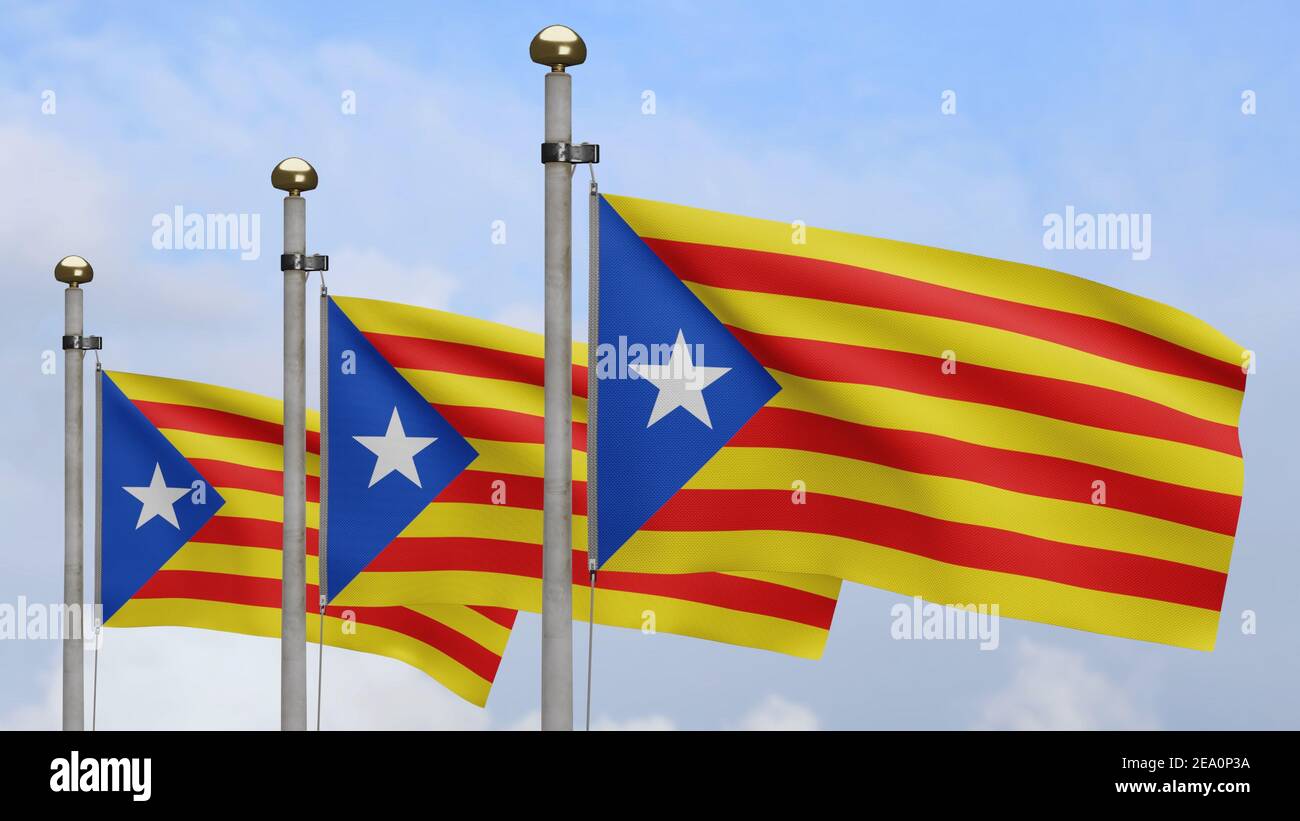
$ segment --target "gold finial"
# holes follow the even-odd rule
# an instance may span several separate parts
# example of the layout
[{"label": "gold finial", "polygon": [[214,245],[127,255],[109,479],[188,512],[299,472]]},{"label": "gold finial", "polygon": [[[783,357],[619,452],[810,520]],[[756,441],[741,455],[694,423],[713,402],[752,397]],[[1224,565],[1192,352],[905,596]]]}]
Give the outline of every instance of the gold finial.
[{"label": "gold finial", "polygon": [[553,71],[563,72],[566,67],[582,64],[586,60],[587,52],[585,43],[579,35],[571,29],[562,25],[551,25],[541,30],[533,39],[530,45],[529,53],[533,62],[551,67]]},{"label": "gold finial", "polygon": [[290,196],[298,196],[301,192],[313,190],[318,186],[318,175],[314,168],[306,161],[297,157],[290,157],[279,163],[272,171],[271,180],[273,186],[277,189],[289,192]]},{"label": "gold finial", "polygon": [[69,255],[61,259],[56,265],[54,271],[55,280],[75,288],[82,284],[91,282],[93,278],[93,269],[89,262],[79,255]]}]

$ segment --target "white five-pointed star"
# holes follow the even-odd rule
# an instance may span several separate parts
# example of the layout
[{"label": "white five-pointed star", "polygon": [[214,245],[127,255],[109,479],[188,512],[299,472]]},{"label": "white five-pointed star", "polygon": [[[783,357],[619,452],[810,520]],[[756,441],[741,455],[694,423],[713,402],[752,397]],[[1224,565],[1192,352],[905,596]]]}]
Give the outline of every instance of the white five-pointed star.
[{"label": "white five-pointed star", "polygon": [[179,526],[174,507],[175,502],[192,491],[190,487],[171,488],[167,486],[159,463],[156,463],[150,484],[145,487],[132,487],[124,486],[123,489],[142,503],[142,508],[135,528],[138,529],[155,517],[160,517],[179,530]]},{"label": "white five-pointed star", "polygon": [[414,456],[436,441],[436,437],[422,437],[406,436],[398,411],[394,406],[386,433],[382,436],[353,436],[355,440],[376,455],[376,463],[368,487],[372,487],[389,474],[396,471],[410,480],[418,487],[422,487],[414,461]]},{"label": "white five-pointed star", "polygon": [[677,408],[684,408],[708,427],[713,428],[702,390],[729,372],[730,368],[710,367],[694,364],[683,332],[680,328],[669,359],[665,364],[651,365],[636,363],[630,366],[639,376],[652,382],[659,391],[646,428],[648,428]]}]

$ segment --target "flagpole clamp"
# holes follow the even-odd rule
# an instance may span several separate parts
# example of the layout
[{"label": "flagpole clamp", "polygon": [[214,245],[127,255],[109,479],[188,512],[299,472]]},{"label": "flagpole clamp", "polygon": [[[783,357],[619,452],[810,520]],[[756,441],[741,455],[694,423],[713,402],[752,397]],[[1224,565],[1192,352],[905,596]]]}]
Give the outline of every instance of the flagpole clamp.
[{"label": "flagpole clamp", "polygon": [[327,255],[309,255],[297,253],[287,253],[280,256],[281,271],[304,271],[308,272],[317,271],[324,272],[329,270],[329,259]]},{"label": "flagpole clamp", "polygon": [[593,164],[599,162],[599,145],[591,143],[543,142],[541,146],[541,163],[559,162],[573,164]]},{"label": "flagpole clamp", "polygon": [[102,338],[98,336],[66,335],[62,337],[62,346],[63,350],[102,350]]}]

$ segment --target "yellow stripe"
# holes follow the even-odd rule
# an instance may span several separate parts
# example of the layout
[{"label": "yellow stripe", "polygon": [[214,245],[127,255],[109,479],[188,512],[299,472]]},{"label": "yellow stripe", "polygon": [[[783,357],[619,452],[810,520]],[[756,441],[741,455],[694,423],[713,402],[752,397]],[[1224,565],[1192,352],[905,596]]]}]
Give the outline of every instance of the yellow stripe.
[{"label": "yellow stripe", "polygon": [[[283,423],[282,401],[273,398],[240,390],[191,381],[114,371],[105,371],[130,400],[183,405],[237,414],[279,425]],[[319,415],[317,411],[308,409],[308,429],[319,432]]]},{"label": "yellow stripe", "polygon": [[941,318],[818,300],[690,285],[691,289],[723,323],[761,334],[807,339],[910,353],[934,357],[937,374],[944,350],[956,354],[958,380],[965,363],[1110,389],[1149,400],[1197,417],[1233,426],[1237,425],[1243,393],[1239,390],[1186,377],[1149,370],[1084,352],[1067,346],[987,326]]},{"label": "yellow stripe", "polygon": [[[480,504],[437,502],[426,507],[401,533],[400,537],[469,537],[490,538],[534,544],[540,543],[542,512],[537,510]],[[586,546],[585,517],[574,516],[573,521],[573,541],[575,546]]]},{"label": "yellow stripe", "polygon": [[[278,580],[281,576],[282,566],[282,552],[275,549],[192,541],[184,545],[163,565],[162,570],[186,571],[198,571]],[[310,565],[316,557],[307,556]]]},{"label": "yellow stripe", "polygon": [[[400,534],[399,538],[481,538],[517,542],[541,552],[542,511],[477,504],[449,503],[435,503]],[[840,578],[802,572],[788,573],[729,570],[718,573],[752,579],[833,599],[838,597],[841,585]],[[335,600],[339,603],[390,605],[415,601],[443,601],[423,595],[412,598],[380,597],[383,587],[372,587],[372,597],[364,600],[353,598],[354,588],[350,585]],[[586,516],[573,516],[573,548],[583,555],[586,551]],[[494,604],[496,600],[474,599],[472,591],[446,600],[471,604]],[[391,571],[376,572],[364,571],[361,576],[373,575],[393,578],[398,573]],[[485,574],[513,578],[510,574]]]},{"label": "yellow stripe", "polygon": [[1233,537],[1089,502],[1091,486],[1079,487],[1080,502],[1039,497],[959,479],[921,474],[836,456],[784,449],[725,447],[686,484],[687,488],[713,489],[772,489],[790,494],[793,481],[804,481],[807,492],[870,502],[939,519],[1016,532],[1060,542],[1164,559],[1227,573],[1233,544]]},{"label": "yellow stripe", "polygon": [[1058,271],[923,246],[815,228],[805,229],[806,244],[793,245],[790,224],[620,196],[605,197],[639,236],[785,254],[868,268],[916,280],[999,298],[1117,322],[1220,360],[1240,365],[1243,347],[1198,318],[1161,303]]},{"label": "yellow stripe", "polygon": [[[437,621],[498,655],[503,655],[512,630],[498,623],[467,606],[445,602],[431,603],[426,602],[421,604],[406,604],[405,607]],[[486,606],[478,602],[473,603],[477,605]]]},{"label": "yellow stripe", "polygon": [[[821,658],[829,631],[793,621],[689,601],[624,591],[601,590],[598,585],[596,596],[596,623],[628,628],[675,634],[778,652],[803,658],[816,659]],[[590,621],[588,590],[574,587],[574,620]]]},{"label": "yellow stripe", "polygon": [[[442,405],[478,407],[509,411],[540,417],[544,412],[543,387],[527,383],[430,370],[403,368],[397,369],[427,401]],[[574,396],[572,410],[574,422],[587,422],[587,403],[585,398]]]},{"label": "yellow stripe", "polygon": [[[421,670],[450,690],[471,703],[481,707],[485,706],[493,684],[434,647],[402,633],[359,621],[353,634],[343,620],[328,616],[324,633],[327,645],[387,656],[404,662]],[[318,615],[307,613],[307,635],[313,637],[318,629]]]},{"label": "yellow stripe", "polygon": [[[486,538],[517,542],[540,547],[542,528],[542,511],[485,504],[437,502],[425,509],[399,536],[405,538]],[[839,578],[805,573],[730,572],[726,574],[746,577],[831,598],[837,598],[840,587]],[[574,550],[585,552],[587,544],[587,518],[576,514],[572,520]],[[401,600],[394,598],[372,599],[367,603],[393,604]],[[479,604],[491,603],[475,599],[459,597],[453,600]],[[353,593],[350,585],[342,595]],[[359,603],[341,596],[338,600]],[[395,574],[385,571],[387,577]]]},{"label": "yellow stripe", "polygon": [[880,387],[809,380],[776,371],[770,371],[782,387],[768,406],[811,412],[859,424],[940,435],[980,445],[1068,459],[1185,486],[1241,495],[1243,484],[1243,463],[1240,457],[1181,443],[1056,420],[1030,413]]},{"label": "yellow stripe", "polygon": [[[543,356],[544,344],[542,335],[493,322],[432,309],[371,299],[351,297],[334,297],[335,302],[363,333],[378,333],[451,342],[537,357]],[[586,362],[587,348],[586,344],[574,342],[573,357],[576,363]]]},{"label": "yellow stripe", "polygon": [[1120,594],[1095,591],[1018,575],[962,567],[867,543],[832,536],[771,531],[716,532],[702,533],[641,531],[609,560],[606,569],[654,572],[685,572],[740,565],[778,572],[798,572],[814,566],[850,581],[944,604],[999,604],[1001,615],[1111,635],[1207,650],[1213,650],[1219,614],[1210,610]]},{"label": "yellow stripe", "polygon": [[[479,455],[469,466],[472,471],[497,472],[541,478],[542,474],[544,445],[479,439],[466,439]],[[574,481],[586,481],[586,453],[574,450],[572,462],[572,477]]]},{"label": "yellow stripe", "polygon": [[[184,545],[163,565],[162,570],[198,571],[280,580],[282,569],[282,553],[277,549],[192,541]],[[319,563],[317,555],[306,555],[306,583],[310,585],[319,584]]]},{"label": "yellow stripe", "polygon": [[[511,508],[511,521],[501,531],[491,527],[495,514],[507,508],[492,508],[488,505],[448,505],[447,515],[435,518],[435,533],[429,533],[426,538],[459,538],[502,539],[520,543],[541,553],[542,512]],[[367,570],[356,578],[371,577],[367,583],[368,594],[360,599],[356,582],[344,589],[334,602],[340,604],[363,604],[376,605],[407,604],[413,601],[462,601],[466,604],[489,604],[498,607],[514,607],[509,604],[500,604],[496,594],[486,599],[476,598],[478,592],[470,587],[448,599],[412,588],[412,596],[391,594],[383,586],[383,579],[399,577],[400,572]],[[733,575],[833,599],[840,598],[840,579],[832,576],[807,573],[765,573],[760,570],[726,570],[717,575]],[[512,579],[523,578],[509,573],[481,573],[486,577],[499,577],[503,583],[513,583]],[[586,555],[586,543],[575,536],[573,546],[579,557]],[[572,521],[585,533],[587,517],[575,516]],[[196,556],[194,569],[209,569]],[[411,529],[406,529],[401,537],[412,537]]]},{"label": "yellow stripe", "polygon": [[[346,631],[341,620],[328,616],[324,633],[326,645],[386,656],[402,661],[421,670],[464,699],[479,706],[486,704],[492,684],[437,649],[403,634],[373,625],[357,624],[354,634]],[[111,627],[179,626],[274,638],[280,637],[280,609],[189,599],[130,599],[112,618]],[[313,644],[319,629],[317,614],[307,613],[307,635]]]},{"label": "yellow stripe", "polygon": [[[254,519],[278,523],[282,522],[283,510],[283,497],[279,495],[237,488],[219,488],[218,492],[226,502],[219,510],[221,516]],[[319,504],[315,502],[306,502],[307,526],[314,526],[319,520]]]},{"label": "yellow stripe", "polygon": [[[810,659],[820,658],[829,631],[792,621],[673,598],[603,589],[596,587],[596,617],[599,624],[640,630],[649,625],[656,631],[768,650]],[[410,601],[429,596],[448,601],[472,598],[476,603],[532,612],[541,612],[541,583],[537,578],[473,571],[406,571],[360,574],[335,602],[342,606],[381,606],[392,601]],[[574,620],[588,621],[589,589],[573,586]]]},{"label": "yellow stripe", "polygon": [[[275,471],[283,471],[283,450],[281,445],[251,440],[218,436],[174,429],[162,429],[165,438],[188,459],[206,459],[226,462],[249,467]],[[319,456],[308,452],[306,456],[307,476],[319,476]]]},{"label": "yellow stripe", "polygon": [[734,576],[762,581],[804,591],[832,599],[838,599],[842,586],[842,580],[833,576],[799,573],[785,573],[777,574],[754,571],[726,571],[725,575]]}]

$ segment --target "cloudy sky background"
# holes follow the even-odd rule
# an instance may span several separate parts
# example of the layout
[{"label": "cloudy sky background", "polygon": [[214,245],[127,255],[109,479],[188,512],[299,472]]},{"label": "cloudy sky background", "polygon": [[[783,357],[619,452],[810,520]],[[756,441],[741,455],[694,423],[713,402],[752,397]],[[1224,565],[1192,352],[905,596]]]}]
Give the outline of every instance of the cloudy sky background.
[{"label": "cloudy sky background", "polygon": [[[415,302],[540,330],[542,173],[538,163],[543,70],[527,61],[527,42],[546,23],[566,21],[586,37],[591,59],[573,72],[575,139],[601,143],[603,190],[934,245],[1054,267],[1162,300],[1199,315],[1258,353],[1242,420],[1247,489],[1216,652],[1208,654],[1004,620],[999,651],[982,653],[974,642],[894,642],[888,633],[894,594],[846,584],[825,658],[817,663],[664,635],[597,628],[595,717],[602,728],[1300,727],[1300,644],[1294,592],[1300,575],[1295,414],[1300,377],[1293,332],[1298,298],[1300,65],[1294,57],[1300,14],[1282,4],[1133,4],[950,6],[911,12],[834,4],[558,3],[542,18],[533,4],[433,7],[424,4],[226,3],[204,7],[0,2],[0,309],[7,341],[0,349],[6,399],[0,410],[0,603],[61,598],[61,378],[41,374],[42,352],[59,347],[62,298],[49,270],[67,252],[86,255],[98,273],[87,294],[87,331],[104,336],[107,367],[207,381],[273,394],[280,389],[280,194],[269,187],[269,169],[284,156],[303,155],[320,169],[321,187],[309,195],[309,250],[330,254],[334,292]],[[108,631],[101,660],[100,727],[275,727],[278,719],[278,650],[275,641],[171,628]],[[522,614],[487,710],[472,708],[397,661],[326,649],[325,727],[514,728],[537,724],[540,618]],[[0,641],[0,727],[57,727],[59,649],[55,642]],[[1136,262],[1125,252],[1044,250],[1042,218],[1070,204],[1080,211],[1151,213],[1153,254]],[[151,246],[153,216],[185,211],[261,214],[261,259],[241,262],[237,251],[158,251]],[[575,311],[585,314],[585,169],[575,185]],[[943,91],[956,92],[957,115],[940,114]],[[1241,613],[1257,613],[1258,634],[1242,635]],[[1241,93],[1254,91],[1259,113],[1242,115]],[[344,90],[356,92],[356,115],[340,113]],[[505,221],[507,244],[491,244],[493,221]],[[54,91],[57,114],[42,114],[43,91]],[[644,91],[655,93],[656,114],[642,114]],[[576,630],[576,660],[585,660],[585,630]]]}]

